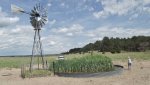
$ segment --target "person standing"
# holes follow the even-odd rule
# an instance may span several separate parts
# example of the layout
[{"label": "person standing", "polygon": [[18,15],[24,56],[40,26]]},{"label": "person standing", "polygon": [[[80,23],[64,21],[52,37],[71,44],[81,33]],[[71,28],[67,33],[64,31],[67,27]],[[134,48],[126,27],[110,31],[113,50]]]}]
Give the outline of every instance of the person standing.
[{"label": "person standing", "polygon": [[130,57],[128,57],[128,70],[131,70],[132,61]]}]

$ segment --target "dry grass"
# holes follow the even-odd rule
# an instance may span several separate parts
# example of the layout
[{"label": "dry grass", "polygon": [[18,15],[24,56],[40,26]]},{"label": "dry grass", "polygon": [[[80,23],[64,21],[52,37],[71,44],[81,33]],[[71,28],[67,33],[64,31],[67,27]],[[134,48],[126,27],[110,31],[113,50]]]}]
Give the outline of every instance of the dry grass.
[{"label": "dry grass", "polygon": [[[137,61],[144,60],[150,60],[150,51],[145,51],[147,52],[124,52],[116,54],[112,54],[108,52],[107,52],[104,54],[103,54],[99,52],[94,52],[93,54],[99,55],[103,55],[109,57],[114,61],[119,60],[120,62],[120,60],[124,62],[126,62],[126,61],[128,57],[129,56],[130,56],[132,60],[139,60]],[[0,68],[19,68],[23,65],[28,65],[30,61],[30,57],[0,57]],[[64,55],[65,57],[65,59],[79,58],[84,56],[91,55],[90,53],[80,54],[76,53],[78,54],[74,54]],[[48,57],[43,58],[49,62],[49,63],[54,61],[56,60],[58,56],[46,56]],[[37,62],[37,58],[35,58],[34,61],[35,65]]]},{"label": "dry grass", "polygon": [[[29,63],[30,59],[26,58],[27,57],[22,58],[16,57],[8,58],[0,57],[0,85],[150,85],[150,53],[149,51],[147,52],[132,52],[116,54],[112,54],[108,53],[104,54],[104,55],[109,57],[112,58],[114,64],[118,64],[124,66],[125,68],[122,74],[120,75],[110,76],[106,77],[92,78],[67,78],[54,76],[48,77],[29,78],[23,79],[20,76],[20,74],[21,70],[12,68],[13,69],[8,69],[5,67],[14,67],[16,64],[16,67],[20,67],[20,63],[25,64],[25,63]],[[133,64],[132,69],[131,71],[127,70],[127,57],[130,56],[133,60]],[[65,55],[66,60],[67,59],[70,59],[74,57],[81,57],[84,55],[89,55],[88,53],[86,54],[77,54]],[[56,56],[52,56],[54,57],[46,57],[44,58],[50,62],[50,61],[54,61],[56,58]],[[97,54],[97,53],[96,51],[94,54]],[[98,53],[98,54],[100,54],[102,53]],[[18,63],[19,65],[17,65]],[[8,62],[10,63],[7,63]]]},{"label": "dry grass", "polygon": [[68,78],[54,76],[48,77],[47,77],[30,78],[22,79],[20,76],[20,69],[1,69],[0,72],[0,85],[150,85],[150,62],[148,61],[136,61],[136,59],[133,63],[133,67],[131,71],[125,69],[127,68],[127,62],[118,61],[114,61],[115,64],[120,64],[124,66],[125,68],[122,74],[120,75],[111,76],[95,78],[74,78],[66,77]]}]

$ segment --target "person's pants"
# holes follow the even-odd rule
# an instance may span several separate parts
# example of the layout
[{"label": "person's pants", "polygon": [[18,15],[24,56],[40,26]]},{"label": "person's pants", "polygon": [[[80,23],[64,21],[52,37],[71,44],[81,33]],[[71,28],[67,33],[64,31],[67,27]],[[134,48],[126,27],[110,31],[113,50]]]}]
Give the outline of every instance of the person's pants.
[{"label": "person's pants", "polygon": [[131,68],[131,63],[128,63],[128,70],[132,69]]}]

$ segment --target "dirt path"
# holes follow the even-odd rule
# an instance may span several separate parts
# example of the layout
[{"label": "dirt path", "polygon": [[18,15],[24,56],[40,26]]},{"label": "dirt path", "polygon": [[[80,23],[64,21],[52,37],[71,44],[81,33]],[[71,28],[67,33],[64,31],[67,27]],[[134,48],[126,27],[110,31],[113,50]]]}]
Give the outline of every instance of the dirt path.
[{"label": "dirt path", "polygon": [[130,71],[126,69],[127,67],[126,63],[118,61],[119,62],[113,62],[116,64],[120,64],[124,66],[125,68],[122,74],[120,75],[111,76],[95,78],[77,78],[59,77],[55,76],[49,77],[29,78],[23,79],[20,77],[20,69],[0,69],[0,85],[150,85],[150,61],[134,61],[133,67],[131,71]]}]

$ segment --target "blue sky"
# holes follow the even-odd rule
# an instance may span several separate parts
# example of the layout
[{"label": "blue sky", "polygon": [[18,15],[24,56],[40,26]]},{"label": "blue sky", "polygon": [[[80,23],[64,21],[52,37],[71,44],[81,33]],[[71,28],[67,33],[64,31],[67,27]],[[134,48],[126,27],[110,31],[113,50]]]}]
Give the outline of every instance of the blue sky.
[{"label": "blue sky", "polygon": [[0,23],[0,55],[26,55],[31,54],[32,47],[33,41],[34,30],[29,21],[29,16],[25,14],[15,14],[11,12],[10,7],[11,4],[14,4],[18,6],[23,8],[26,11],[30,12],[34,5],[39,2],[43,4],[48,10],[48,18],[49,20],[47,24],[42,28],[41,33],[44,53],[47,54],[60,53],[66,51],[67,51],[71,48],[80,47],[82,47],[90,42],[94,42],[97,40],[101,40],[104,36],[125,38],[135,36],[141,35],[150,36],[150,0],[0,0],[0,18],[1,16]]}]

